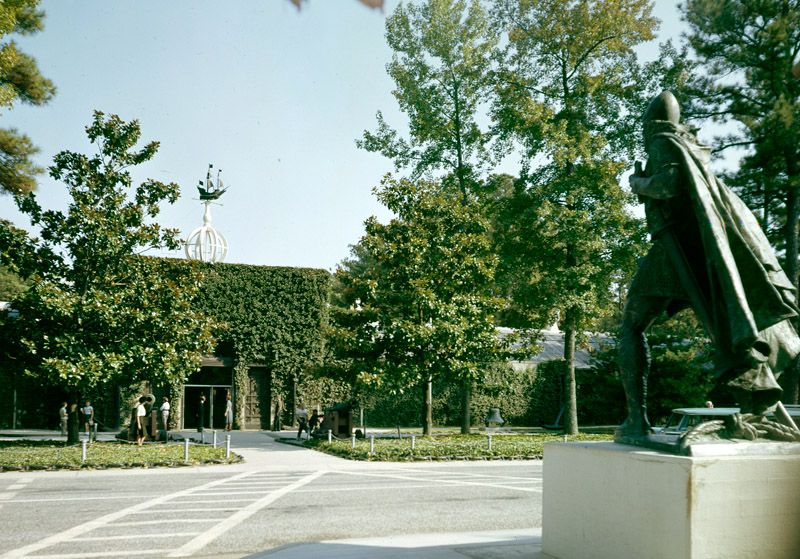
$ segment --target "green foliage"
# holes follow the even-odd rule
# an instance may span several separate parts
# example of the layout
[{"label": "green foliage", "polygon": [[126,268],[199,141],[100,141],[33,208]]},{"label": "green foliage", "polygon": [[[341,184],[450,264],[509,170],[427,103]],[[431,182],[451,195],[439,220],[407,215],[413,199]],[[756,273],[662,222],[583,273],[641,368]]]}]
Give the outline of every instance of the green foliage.
[{"label": "green foliage", "polygon": [[[34,59],[18,50],[16,42],[8,40],[8,36],[13,34],[28,35],[42,30],[44,13],[37,9],[39,0],[14,0],[0,3],[0,107],[9,108],[17,102],[34,105],[41,105],[49,101],[55,93],[55,88],[51,81],[41,75]],[[24,194],[35,189],[35,175],[43,171],[30,160],[38,151],[27,137],[12,129],[0,129],[0,190],[16,194]]]},{"label": "green foliage", "polygon": [[[356,440],[356,447],[352,449],[352,440],[335,440],[330,443],[325,439],[312,439],[305,444],[320,451],[354,460],[369,461],[419,461],[442,460],[496,460],[539,459],[543,458],[544,444],[551,442],[564,442],[564,436],[536,434],[532,435],[496,434],[492,435],[492,449],[488,449],[488,439],[486,435],[465,435],[437,436],[430,437],[417,436],[415,440],[415,448],[411,450],[411,440],[409,436],[400,439],[394,438],[375,438],[375,452],[370,454],[370,441],[363,439]],[[568,441],[582,442],[587,441],[610,441],[612,437],[608,435],[582,435],[568,437]]]},{"label": "green foliage", "polygon": [[211,321],[195,308],[194,300],[199,291],[202,277],[198,266],[189,263],[177,268],[164,260],[139,256],[143,250],[180,247],[177,231],[161,228],[155,221],[163,201],[172,203],[178,198],[179,185],[148,180],[134,188],[128,168],[153,158],[159,144],[154,141],[137,150],[140,133],[139,125],[97,112],[86,133],[100,152],[93,156],[65,151],[57,154],[50,175],[66,184],[71,200],[68,210],[42,210],[34,194],[14,197],[18,207],[41,232],[41,239],[29,239],[7,223],[0,224],[0,263],[29,279],[30,287],[13,302],[20,316],[3,324],[2,367],[11,374],[24,373],[59,386],[86,389],[116,382],[134,383],[142,379],[165,383],[186,378],[196,368],[201,356],[212,351]]},{"label": "green foliage", "polygon": [[339,356],[358,380],[396,392],[418,386],[432,378],[439,382],[479,383],[485,364],[504,360],[508,357],[507,342],[496,335],[494,318],[502,303],[490,293],[496,258],[491,252],[488,236],[488,225],[477,204],[466,200],[439,185],[422,181],[416,183],[387,177],[376,193],[379,200],[397,217],[385,225],[372,218],[366,222],[366,234],[360,242],[361,251],[369,255],[368,259],[358,262],[345,262],[337,272],[337,280],[349,299],[340,301],[343,308],[336,314]]},{"label": "green foliage", "polygon": [[[215,332],[218,353],[234,356],[238,364],[244,366],[252,362],[263,362],[275,372],[274,378],[279,382],[302,377],[313,366],[320,363],[324,347],[323,330],[328,320],[328,302],[330,291],[330,274],[324,270],[225,264],[203,264],[204,281],[196,306],[217,321],[220,327]],[[246,374],[246,369],[238,366],[237,375]]]},{"label": "green foliage", "polygon": [[692,311],[686,310],[670,318],[664,316],[652,326],[648,334],[648,339],[651,350],[651,373],[648,382],[648,409],[651,423],[658,424],[664,422],[673,408],[680,407],[702,407],[714,387],[715,375],[713,367],[713,347]]},{"label": "green foliage", "polygon": [[608,345],[592,353],[591,368],[577,372],[578,393],[580,398],[579,421],[585,425],[619,425],[623,422],[626,412],[624,391],[617,361],[617,354],[615,346]]},{"label": "green foliage", "polygon": [[[95,442],[87,446],[87,462],[81,463],[82,450],[80,446],[65,446],[64,442],[46,441],[1,441],[0,446],[0,471],[22,470],[63,469],[127,468],[172,467],[185,465],[183,444],[150,444],[140,447],[131,444],[114,442]],[[232,454],[230,459],[226,461],[224,447],[214,448],[207,446],[191,445],[188,465],[235,463],[242,461],[240,456]]]},{"label": "green foliage", "polygon": [[393,93],[401,109],[409,118],[409,140],[403,139],[384,120],[379,111],[377,132],[366,132],[357,144],[368,151],[381,153],[395,163],[396,171],[411,167],[413,180],[442,169],[448,172],[463,196],[474,190],[481,166],[489,158],[485,148],[490,136],[479,127],[477,120],[479,105],[486,101],[491,85],[489,77],[491,54],[498,40],[479,1],[475,0],[426,0],[421,3],[400,4],[386,22],[386,38],[394,56],[386,68],[396,87]]},{"label": "green foliage", "polygon": [[566,372],[566,362],[562,360],[553,360],[541,363],[537,366],[535,381],[530,396],[531,402],[530,425],[553,425],[558,417],[563,405],[564,379]]},{"label": "green foliage", "polygon": [[614,310],[615,285],[626,280],[643,240],[642,225],[627,210],[633,199],[619,187],[619,177],[636,149],[638,135],[633,135],[641,101],[638,84],[640,70],[632,47],[652,38],[658,22],[651,15],[652,4],[646,0],[579,2],[551,0],[504,0],[495,5],[495,19],[508,30],[508,42],[497,74],[498,94],[492,109],[498,135],[523,147],[523,170],[520,181],[498,220],[498,241],[509,260],[504,279],[521,310],[542,328],[559,311],[566,337],[565,354],[568,369],[567,420],[569,432],[578,433],[574,367],[574,338]]},{"label": "green foliage", "polygon": [[[27,286],[23,279],[17,274],[11,271],[5,266],[0,266],[0,301],[10,301],[14,299],[27,289]],[[6,318],[4,316],[0,316],[0,323]]]},{"label": "green foliage", "polygon": [[[537,378],[537,369],[532,367],[518,372],[505,363],[488,364],[482,371],[482,381],[473,386],[470,409],[473,426],[481,426],[490,408],[499,407],[506,426],[518,426],[537,425],[530,422],[532,404],[538,400],[534,387]],[[416,389],[391,392],[366,386],[361,389],[358,400],[365,410],[365,421],[369,427],[420,426],[419,403],[422,391]],[[433,421],[437,426],[460,426],[462,418],[462,401],[461,384],[440,382],[433,385]]]}]

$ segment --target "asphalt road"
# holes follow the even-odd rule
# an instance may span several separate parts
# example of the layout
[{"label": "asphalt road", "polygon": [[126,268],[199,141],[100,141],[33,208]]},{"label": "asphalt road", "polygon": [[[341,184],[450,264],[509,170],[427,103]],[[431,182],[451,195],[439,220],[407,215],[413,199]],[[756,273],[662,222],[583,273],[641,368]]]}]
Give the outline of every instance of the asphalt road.
[{"label": "asphalt road", "polygon": [[243,557],[294,543],[351,538],[541,528],[541,462],[528,462],[372,464],[333,460],[315,461],[313,450],[293,454],[290,462],[252,460],[245,466],[113,471],[0,473],[0,559],[23,557],[74,558],[109,557]]}]

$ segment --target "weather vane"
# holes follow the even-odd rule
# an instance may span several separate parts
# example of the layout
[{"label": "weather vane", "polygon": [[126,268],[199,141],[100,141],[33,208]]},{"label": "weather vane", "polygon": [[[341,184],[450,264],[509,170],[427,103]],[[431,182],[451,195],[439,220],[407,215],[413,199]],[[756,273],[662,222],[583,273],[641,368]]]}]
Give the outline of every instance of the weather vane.
[{"label": "weather vane", "polygon": [[215,184],[212,178],[213,163],[209,165],[205,182],[201,179],[197,187],[200,194],[200,200],[204,201],[217,199],[228,189],[224,187],[220,176],[222,169],[218,169]]},{"label": "weather vane", "polygon": [[185,244],[185,253],[187,258],[207,262],[222,262],[226,258],[228,247],[227,242],[224,236],[211,226],[211,204],[221,196],[227,190],[224,186],[220,177],[221,169],[217,170],[216,183],[212,178],[213,164],[209,164],[206,180],[200,180],[197,187],[200,195],[200,200],[205,206],[202,226],[195,229],[188,237]]}]

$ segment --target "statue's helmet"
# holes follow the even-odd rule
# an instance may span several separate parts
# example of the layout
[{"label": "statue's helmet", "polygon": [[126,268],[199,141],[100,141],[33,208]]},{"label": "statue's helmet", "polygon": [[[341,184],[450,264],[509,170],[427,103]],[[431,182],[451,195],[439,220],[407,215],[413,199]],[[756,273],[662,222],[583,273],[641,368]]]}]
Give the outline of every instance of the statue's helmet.
[{"label": "statue's helmet", "polygon": [[676,125],[680,122],[680,108],[677,99],[670,91],[666,90],[653,98],[643,116],[643,122],[654,121],[652,120],[667,121]]}]

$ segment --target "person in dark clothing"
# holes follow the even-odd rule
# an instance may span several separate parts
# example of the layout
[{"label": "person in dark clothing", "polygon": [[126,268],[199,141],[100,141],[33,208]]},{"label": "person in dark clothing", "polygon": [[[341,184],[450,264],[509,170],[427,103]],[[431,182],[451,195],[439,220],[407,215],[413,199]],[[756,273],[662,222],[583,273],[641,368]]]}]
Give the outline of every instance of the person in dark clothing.
[{"label": "person in dark clothing", "polygon": [[297,438],[299,441],[304,430],[310,435],[308,424],[308,413],[306,408],[302,405],[296,410],[295,414],[298,421],[299,426],[297,436]]},{"label": "person in dark clothing", "polygon": [[309,432],[312,433],[319,427],[321,420],[321,415],[319,414],[317,409],[313,409],[312,414],[309,420]]},{"label": "person in dark clothing", "polygon": [[197,418],[197,432],[204,432],[205,406],[206,399],[205,395],[201,395],[198,407]]}]

